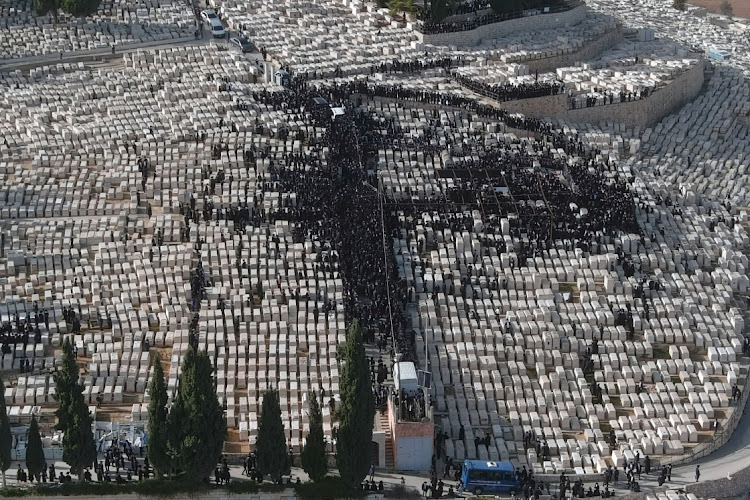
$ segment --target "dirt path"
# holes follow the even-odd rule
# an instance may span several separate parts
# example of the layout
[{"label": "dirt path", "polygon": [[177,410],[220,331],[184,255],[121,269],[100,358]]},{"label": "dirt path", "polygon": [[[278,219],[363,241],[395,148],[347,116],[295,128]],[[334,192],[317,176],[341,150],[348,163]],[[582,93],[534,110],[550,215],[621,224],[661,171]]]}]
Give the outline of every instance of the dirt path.
[{"label": "dirt path", "polygon": [[[740,17],[750,19],[750,0],[729,0],[733,8],[733,13],[735,17]],[[710,11],[716,13],[720,13],[720,7],[724,0],[690,0],[690,4],[706,8]]]}]

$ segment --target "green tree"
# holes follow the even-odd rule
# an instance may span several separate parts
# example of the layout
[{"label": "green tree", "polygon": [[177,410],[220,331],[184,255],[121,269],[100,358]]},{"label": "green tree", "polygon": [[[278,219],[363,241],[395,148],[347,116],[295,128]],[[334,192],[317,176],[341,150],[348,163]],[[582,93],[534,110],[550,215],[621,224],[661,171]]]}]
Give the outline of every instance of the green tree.
[{"label": "green tree", "polygon": [[367,474],[371,463],[371,447],[375,408],[374,399],[371,390],[371,380],[358,320],[354,319],[348,328],[344,353],[344,362],[341,368],[340,386],[341,394],[341,404],[338,414],[340,420],[337,445],[337,465],[343,481],[352,487],[358,487]]},{"label": "green tree", "polygon": [[262,475],[270,475],[275,481],[291,471],[287,453],[285,430],[282,422],[278,391],[270,389],[264,393],[256,445],[258,469]]},{"label": "green tree", "polygon": [[71,402],[74,397],[76,392],[82,393],[82,389],[78,383],[79,373],[70,337],[66,337],[63,343],[62,350],[62,362],[60,368],[55,373],[53,377],[55,382],[56,390],[54,397],[59,402],[59,406],[55,413],[58,421],[56,425],[56,429],[65,431],[70,423],[72,417],[69,412],[71,409]]},{"label": "green tree", "polygon": [[63,355],[61,367],[54,375],[54,379],[56,387],[55,398],[60,404],[55,413],[58,420],[56,428],[64,432],[63,443],[63,460],[70,465],[72,472],[82,479],[83,469],[90,466],[96,459],[96,448],[91,427],[92,420],[83,396],[83,388],[78,379],[78,369],[69,336],[63,343]]},{"label": "green tree", "polygon": [[213,367],[208,355],[203,351],[196,351],[191,345],[182,363],[177,395],[167,420],[167,449],[173,467],[183,472],[186,480],[198,482],[206,479],[213,470],[221,456],[227,433],[225,416],[217,398],[212,375]]},{"label": "green tree", "polygon": [[73,349],[73,345],[70,341],[70,337],[66,337],[63,342],[62,351],[62,362],[59,369],[54,373],[53,378],[55,382],[55,400],[60,403],[55,413],[57,420],[56,430],[64,431],[68,426],[72,418],[70,413],[71,403],[77,391],[83,396],[83,389],[78,382],[78,367]]},{"label": "green tree", "polygon": [[430,3],[430,16],[432,21],[437,22],[441,22],[448,14],[449,9],[448,4],[448,0],[432,0]]},{"label": "green tree", "polygon": [[92,428],[92,419],[82,393],[82,387],[77,384],[68,402],[67,416],[68,420],[64,430],[62,459],[70,466],[72,472],[78,476],[79,480],[83,481],[83,472],[85,468],[91,467],[96,460],[97,454]]},{"label": "green tree", "polygon": [[448,16],[453,14],[458,6],[461,4],[460,0],[432,0],[430,3],[430,17],[433,22],[440,22]]},{"label": "green tree", "polygon": [[391,15],[395,16],[399,13],[402,13],[403,19],[406,20],[406,14],[413,14],[419,12],[419,7],[415,4],[414,0],[389,0],[387,5],[390,10]]},{"label": "green tree", "polygon": [[58,23],[58,11],[59,7],[58,0],[33,0],[33,9],[37,16],[43,16],[51,13],[53,17],[55,25]]},{"label": "green tree", "polygon": [[167,447],[167,426],[168,412],[167,408],[168,398],[163,369],[159,356],[154,357],[153,368],[153,374],[150,386],[150,398],[148,414],[148,442],[147,453],[150,464],[154,467],[157,477],[162,478],[165,472],[171,472],[171,462]]},{"label": "green tree", "polygon": [[99,7],[100,0],[60,0],[60,8],[65,12],[75,17],[85,17],[96,13]]},{"label": "green tree", "polygon": [[721,3],[720,7],[720,11],[722,14],[730,17],[733,16],[733,7],[731,3],[727,0],[725,0]]},{"label": "green tree", "polygon": [[45,460],[42,442],[36,417],[33,414],[28,433],[26,453],[26,466],[31,476],[38,481],[44,466]]},{"label": "green tree", "polygon": [[673,3],[673,8],[674,8],[681,11],[685,11],[686,9],[686,0],[674,0]]},{"label": "green tree", "polygon": [[315,391],[309,392],[309,401],[310,409],[309,413],[310,425],[310,431],[307,436],[305,444],[301,454],[301,460],[302,466],[305,471],[314,482],[318,482],[326,476],[328,469],[325,440],[323,430],[322,414],[319,402]]},{"label": "green tree", "polygon": [[0,377],[0,387],[3,391],[3,397],[0,397],[0,473],[2,476],[2,485],[4,489],[7,485],[5,472],[10,468],[11,464],[12,435],[11,433],[10,424],[4,399],[5,385]]}]

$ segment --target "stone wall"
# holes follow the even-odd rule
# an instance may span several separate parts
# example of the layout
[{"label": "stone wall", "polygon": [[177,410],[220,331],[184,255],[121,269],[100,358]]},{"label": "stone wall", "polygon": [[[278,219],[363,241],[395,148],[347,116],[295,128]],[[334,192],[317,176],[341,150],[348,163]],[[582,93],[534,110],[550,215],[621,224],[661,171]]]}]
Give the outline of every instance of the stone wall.
[{"label": "stone wall", "polygon": [[597,124],[603,122],[625,123],[631,126],[643,129],[653,125],[666,116],[676,111],[699,94],[704,82],[704,62],[702,58],[698,63],[680,75],[673,81],[666,86],[650,94],[648,98],[636,101],[584,108],[567,110],[563,117],[567,120],[576,123],[586,123]]},{"label": "stone wall", "polygon": [[[498,107],[506,110],[510,113],[518,113],[530,118],[561,118],[576,123],[587,123],[616,122],[643,129],[656,123],[666,116],[676,111],[696,96],[700,92],[704,82],[704,62],[702,58],[700,61],[665,87],[654,92],[648,98],[636,101],[578,109],[569,109],[568,97],[565,93],[541,97],[503,102],[489,101],[495,102]],[[429,109],[441,109],[446,107],[427,103],[405,101],[404,105]],[[396,99],[377,97],[376,100],[387,102],[397,102]]]},{"label": "stone wall", "polygon": [[592,40],[587,40],[581,48],[573,52],[563,54],[556,56],[524,61],[521,62],[529,67],[532,73],[535,71],[544,72],[554,71],[558,68],[572,66],[578,62],[589,61],[596,58],[604,52],[618,43],[622,40],[622,32],[618,29],[613,29],[606,32],[599,37]]},{"label": "stone wall", "polygon": [[530,118],[561,117],[568,111],[568,96],[564,93],[560,93],[555,95],[501,102],[497,103],[498,107],[506,110],[510,113],[518,113]]},{"label": "stone wall", "polygon": [[652,93],[647,99],[588,108],[569,109],[567,94],[504,102],[499,102],[498,106],[512,113],[519,113],[531,118],[561,118],[574,123],[583,123],[598,124],[604,122],[624,123],[632,127],[646,128],[656,123],[666,116],[676,111],[696,96],[701,90],[704,80],[704,66],[703,59],[666,86]]},{"label": "stone wall", "polygon": [[585,4],[564,12],[543,14],[483,25],[473,30],[458,32],[431,34],[422,34],[416,32],[418,37],[426,44],[435,45],[476,46],[483,38],[497,38],[521,31],[538,31],[579,24],[586,16],[587,11]]},{"label": "stone wall", "polygon": [[750,466],[726,478],[689,484],[684,487],[687,492],[695,494],[699,498],[716,498],[717,500],[735,498],[746,494],[750,489]]}]

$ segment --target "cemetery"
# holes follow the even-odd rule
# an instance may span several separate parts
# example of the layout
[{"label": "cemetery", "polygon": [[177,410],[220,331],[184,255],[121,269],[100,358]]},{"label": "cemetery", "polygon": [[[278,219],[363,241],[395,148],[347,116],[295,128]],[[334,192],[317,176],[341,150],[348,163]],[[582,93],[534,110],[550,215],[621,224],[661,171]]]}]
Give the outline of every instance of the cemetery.
[{"label": "cemetery", "polygon": [[97,14],[84,20],[61,14],[56,23],[51,15],[37,17],[31,9],[31,2],[10,0],[0,5],[0,61],[34,56],[101,49],[109,49],[113,46],[120,48],[137,43],[193,37],[196,26],[194,15],[184,2],[170,0],[136,3],[124,1],[107,1]]},{"label": "cemetery", "polygon": [[[43,442],[48,460],[61,460],[61,433],[52,431],[63,342],[71,340],[97,443],[126,435],[129,442],[146,442],[154,358],[163,363],[169,403],[174,403],[190,346],[207,352],[228,433],[223,453],[240,461],[256,448],[264,392],[277,389],[288,452],[299,457],[310,431],[309,398],[320,395],[323,431],[329,454],[337,451],[347,329],[355,318],[360,322],[376,405],[371,452],[374,467],[420,474],[435,469],[455,486],[452,461],[507,462],[556,487],[561,473],[593,485],[617,469],[624,474],[618,494],[627,494],[624,476],[648,456],[654,470],[703,456],[729,440],[747,402],[750,222],[748,170],[750,97],[747,33],[714,25],[690,8],[684,13],[658,1],[592,0],[555,14],[542,13],[462,31],[426,32],[416,20],[363,0],[229,0],[210,3],[230,32],[247,37],[259,51],[249,55],[201,37],[195,11],[187,2],[106,2],[87,18],[36,16],[29,2],[0,1],[0,175],[0,336],[4,399],[11,425],[22,430],[36,416],[47,430]],[[28,58],[112,48],[114,54],[28,65]],[[704,490],[680,494],[661,490],[648,498],[700,498]],[[23,431],[18,430],[13,460],[25,458]],[[712,46],[732,54],[723,62],[705,57]]]}]

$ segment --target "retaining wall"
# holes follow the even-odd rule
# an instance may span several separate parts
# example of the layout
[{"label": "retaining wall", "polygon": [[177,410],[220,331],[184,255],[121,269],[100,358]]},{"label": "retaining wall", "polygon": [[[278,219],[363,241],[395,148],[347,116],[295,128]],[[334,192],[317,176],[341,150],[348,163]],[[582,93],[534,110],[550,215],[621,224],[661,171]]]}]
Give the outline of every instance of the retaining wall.
[{"label": "retaining wall", "polygon": [[698,498],[711,498],[722,499],[735,498],[746,494],[750,489],[750,466],[727,478],[720,479],[689,484],[684,487],[687,492],[695,494]]},{"label": "retaining wall", "polygon": [[457,32],[430,34],[423,34],[416,32],[424,44],[437,45],[476,46],[483,38],[497,38],[521,31],[537,31],[575,25],[581,22],[586,16],[587,10],[585,4],[564,12],[542,14],[521,18],[508,20],[480,26],[473,30]]},{"label": "retaining wall", "polygon": [[561,117],[568,111],[568,96],[565,92],[554,95],[534,98],[523,99],[508,101],[497,101],[498,107],[506,110],[510,113],[519,113],[529,118]]},{"label": "retaining wall", "polygon": [[[586,123],[597,124],[603,122],[624,123],[632,127],[646,128],[653,125],[666,116],[676,111],[700,93],[704,80],[704,59],[700,61],[665,87],[654,92],[645,99],[629,102],[598,106],[589,108],[569,109],[568,96],[564,93],[542,97],[502,102],[488,100],[511,113],[519,113],[530,118],[561,118],[576,123]],[[408,101],[404,101],[404,105],[428,109],[445,108],[438,105]],[[397,99],[378,97],[374,99],[388,102],[397,102]]]},{"label": "retaining wall", "polygon": [[646,128],[653,125],[666,116],[676,111],[696,96],[700,92],[704,82],[704,64],[702,58],[697,64],[677,77],[674,81],[641,100],[585,108],[569,109],[567,95],[563,93],[558,95],[504,102],[498,102],[498,106],[512,113],[520,113],[530,118],[561,118],[574,123],[583,123],[598,124],[604,122],[624,123],[632,127]]},{"label": "retaining wall", "polygon": [[594,59],[621,41],[623,37],[620,29],[613,29],[606,32],[601,36],[595,39],[585,41],[584,45],[577,51],[550,57],[521,61],[521,63],[527,65],[531,71],[547,72],[554,71],[560,67],[566,67],[575,65],[575,63]]},{"label": "retaining wall", "polygon": [[568,110],[564,115],[565,119],[577,123],[619,122],[643,129],[655,124],[664,117],[676,111],[699,94],[704,82],[704,63],[702,58],[697,64],[683,73],[665,87],[655,91],[646,98],[641,100],[615,104]]}]

